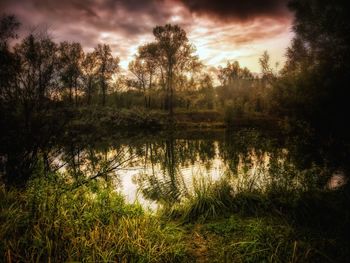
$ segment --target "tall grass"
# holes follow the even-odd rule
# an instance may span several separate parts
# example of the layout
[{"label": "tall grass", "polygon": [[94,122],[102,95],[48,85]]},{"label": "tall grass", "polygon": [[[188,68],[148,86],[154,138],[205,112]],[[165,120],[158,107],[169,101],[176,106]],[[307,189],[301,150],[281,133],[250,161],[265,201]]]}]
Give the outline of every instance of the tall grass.
[{"label": "tall grass", "polygon": [[193,178],[192,189],[182,198],[180,202],[174,204],[170,207],[165,206],[161,212],[164,216],[179,219],[184,222],[192,222],[199,219],[203,220],[215,218],[230,210],[233,196],[232,187],[226,180],[213,181],[210,177],[199,176]]},{"label": "tall grass", "polygon": [[209,244],[209,249],[212,253],[208,256],[213,258],[213,262],[288,262],[292,263],[297,262],[332,262],[324,252],[324,248],[331,245],[331,240],[316,242],[306,236],[302,236],[289,224],[279,218],[268,217],[250,218],[243,218],[236,216],[231,216],[228,220],[221,221],[205,224],[201,230],[201,234],[211,241]]},{"label": "tall grass", "polygon": [[187,230],[195,243],[192,253],[198,256],[197,248],[205,252],[204,258],[211,259],[207,262],[346,262],[349,256],[349,238],[347,234],[349,230],[349,188],[341,189],[337,192],[311,188],[301,188],[285,184],[284,180],[272,180],[269,186],[252,191],[249,187],[243,187],[239,193],[235,191],[229,178],[214,181],[207,177],[199,176],[193,182],[192,191],[177,204],[162,211],[166,217],[171,217],[180,221]]},{"label": "tall grass", "polygon": [[56,175],[49,179],[33,179],[25,190],[8,190],[2,187],[0,191],[0,256],[6,262],[62,262],[66,261],[105,262],[173,262],[180,261],[185,255],[185,247],[182,235],[182,231],[170,223],[164,224],[157,218],[147,213],[137,204],[126,204],[122,196],[101,182],[94,182],[73,191],[61,191],[63,183]]},{"label": "tall grass", "polygon": [[[112,184],[102,180],[93,181],[74,189],[69,188],[70,184],[64,176],[55,173],[44,177],[40,176],[31,180],[25,189],[7,189],[3,186],[0,187],[0,258],[5,262],[159,262],[189,262],[204,253],[198,260],[205,259],[211,262],[343,262],[349,258],[349,212],[349,186],[339,191],[298,192],[294,195],[288,188],[283,188],[284,180],[274,193],[272,185],[261,192],[251,191],[235,192],[229,177],[224,177],[216,181],[204,176],[195,177],[193,183],[179,203],[165,208],[159,213],[163,216],[151,214],[143,209],[139,204],[127,204],[122,196],[113,188]],[[194,253],[190,248],[198,250]]]}]

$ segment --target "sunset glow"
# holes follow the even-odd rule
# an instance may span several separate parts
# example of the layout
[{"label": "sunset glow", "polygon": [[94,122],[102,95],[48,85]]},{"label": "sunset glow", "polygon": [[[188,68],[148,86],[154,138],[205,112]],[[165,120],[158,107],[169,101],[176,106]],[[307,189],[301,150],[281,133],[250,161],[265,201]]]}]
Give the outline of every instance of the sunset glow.
[{"label": "sunset glow", "polygon": [[114,55],[120,56],[120,66],[125,69],[140,45],[153,40],[152,30],[154,26],[169,23],[178,24],[186,30],[190,42],[196,47],[198,56],[208,66],[225,65],[227,61],[238,60],[242,66],[246,66],[254,72],[260,72],[258,57],[266,50],[270,53],[273,64],[277,62],[283,63],[285,51],[292,37],[291,29],[292,15],[287,10],[285,0],[271,0],[265,1],[263,7],[259,1],[250,1],[249,5],[235,1],[191,1],[181,0],[113,1],[99,1],[95,0],[85,1],[55,1],[31,0],[27,1],[13,0],[4,0],[0,5],[2,12],[17,15],[23,25],[19,36],[24,36],[36,28],[48,27],[51,34],[56,41],[76,41],[81,43],[86,51],[90,51],[99,43],[108,43],[111,47]]}]

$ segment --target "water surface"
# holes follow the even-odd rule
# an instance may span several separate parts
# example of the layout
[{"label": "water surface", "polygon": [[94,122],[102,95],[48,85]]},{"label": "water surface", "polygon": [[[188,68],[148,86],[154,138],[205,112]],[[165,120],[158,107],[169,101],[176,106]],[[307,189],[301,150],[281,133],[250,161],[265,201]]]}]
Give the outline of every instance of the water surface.
[{"label": "water surface", "polygon": [[72,174],[93,177],[103,171],[102,177],[113,182],[116,190],[121,192],[129,203],[139,201],[146,207],[154,209],[160,204],[178,202],[193,191],[193,185],[200,180],[212,181],[225,180],[229,181],[236,193],[243,191],[256,191],[263,192],[273,188],[285,191],[306,190],[311,187],[326,187],[333,172],[331,168],[324,163],[324,157],[319,155],[319,151],[313,152],[306,152],[304,143],[291,138],[286,138],[275,132],[264,132],[253,129],[243,129],[229,132],[225,131],[198,132],[182,134],[176,133],[169,133],[154,135],[113,136],[109,138],[103,138],[84,143],[72,142],[64,146],[64,150],[56,161],[65,167],[60,171],[68,171]]}]

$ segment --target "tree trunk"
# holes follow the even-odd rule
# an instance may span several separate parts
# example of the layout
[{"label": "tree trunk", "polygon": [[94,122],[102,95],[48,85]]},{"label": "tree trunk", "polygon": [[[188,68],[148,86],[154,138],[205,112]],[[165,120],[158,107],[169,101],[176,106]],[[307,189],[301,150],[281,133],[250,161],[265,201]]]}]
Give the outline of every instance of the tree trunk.
[{"label": "tree trunk", "polygon": [[165,83],[164,73],[162,67],[161,70],[161,74],[162,86],[163,90],[165,93],[164,102],[163,100],[164,105],[162,105],[161,109],[167,110],[168,108],[168,96],[167,83]]},{"label": "tree trunk", "polygon": [[69,79],[69,101],[72,102],[73,100],[73,94],[72,87],[73,83],[72,78],[71,76]]},{"label": "tree trunk", "polygon": [[171,120],[173,120],[173,114],[174,116],[173,107],[173,94],[174,96],[173,87],[173,83],[172,78],[173,78],[172,74],[173,74],[172,66],[170,66],[169,69],[169,78],[168,82],[169,88],[168,88],[170,93],[169,98],[169,115]]},{"label": "tree trunk", "polygon": [[146,83],[142,82],[142,86],[144,95],[144,107],[147,108],[147,97],[145,84]]},{"label": "tree trunk", "polygon": [[104,79],[102,82],[102,106],[105,106],[106,100],[106,85]]},{"label": "tree trunk", "polygon": [[91,103],[91,88],[92,90],[91,85],[91,78],[89,78],[88,85],[88,99],[87,104],[90,105]]},{"label": "tree trunk", "polygon": [[152,74],[150,74],[149,82],[149,86],[148,90],[149,94],[148,99],[148,108],[152,107],[151,106],[151,95],[150,94],[152,86]]},{"label": "tree trunk", "polygon": [[79,105],[78,104],[78,100],[77,87],[77,78],[75,78],[74,82],[75,96],[75,106]]}]

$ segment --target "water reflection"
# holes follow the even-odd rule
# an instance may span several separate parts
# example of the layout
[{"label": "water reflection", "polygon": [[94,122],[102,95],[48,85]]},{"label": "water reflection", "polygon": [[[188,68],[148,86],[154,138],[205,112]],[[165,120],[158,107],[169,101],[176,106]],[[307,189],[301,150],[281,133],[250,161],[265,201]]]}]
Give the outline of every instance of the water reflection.
[{"label": "water reflection", "polygon": [[218,180],[223,177],[228,180],[236,192],[245,191],[266,191],[271,187],[285,191],[315,187],[325,185],[332,172],[324,165],[312,160],[307,164],[298,162],[299,156],[295,148],[295,144],[290,145],[278,136],[253,130],[242,130],[231,133],[222,132],[216,136],[203,136],[187,138],[172,134],[157,137],[143,137],[139,139],[115,139],[103,144],[96,142],[84,145],[72,143],[65,147],[63,152],[58,159],[59,165],[65,164],[63,170],[72,175],[75,179],[84,178],[91,178],[103,172],[101,177],[114,183],[116,189],[124,194],[128,202],[134,202],[136,199],[147,206],[155,207],[160,204],[173,204],[179,201],[191,192],[195,178],[203,177],[209,180]]}]

